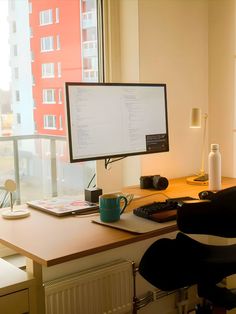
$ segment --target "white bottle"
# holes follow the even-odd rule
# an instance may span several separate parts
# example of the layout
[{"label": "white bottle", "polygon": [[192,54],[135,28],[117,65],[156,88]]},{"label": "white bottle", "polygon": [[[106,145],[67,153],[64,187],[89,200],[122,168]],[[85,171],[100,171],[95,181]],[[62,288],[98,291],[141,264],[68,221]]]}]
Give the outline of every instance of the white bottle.
[{"label": "white bottle", "polygon": [[211,151],[209,154],[208,159],[209,179],[209,190],[214,191],[219,191],[221,188],[221,155],[219,151],[219,144],[211,144]]}]

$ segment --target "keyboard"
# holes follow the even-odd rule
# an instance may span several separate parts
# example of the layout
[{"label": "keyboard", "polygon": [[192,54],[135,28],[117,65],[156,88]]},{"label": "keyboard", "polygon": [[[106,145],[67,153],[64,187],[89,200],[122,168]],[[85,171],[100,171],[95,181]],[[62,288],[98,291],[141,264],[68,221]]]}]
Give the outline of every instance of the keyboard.
[{"label": "keyboard", "polygon": [[173,198],[169,199],[164,202],[153,202],[140,207],[133,210],[133,212],[135,215],[143,218],[152,220],[158,222],[164,222],[174,220],[176,219],[177,211],[178,207],[182,205],[182,203],[186,200],[192,200],[195,198],[187,197],[182,197],[180,198]]}]

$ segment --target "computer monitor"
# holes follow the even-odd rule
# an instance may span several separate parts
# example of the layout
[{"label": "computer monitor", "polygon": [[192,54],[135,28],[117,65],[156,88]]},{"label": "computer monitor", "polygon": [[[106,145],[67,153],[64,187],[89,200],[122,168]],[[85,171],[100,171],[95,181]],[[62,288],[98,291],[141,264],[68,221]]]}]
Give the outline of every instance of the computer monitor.
[{"label": "computer monitor", "polygon": [[81,83],[68,82],[65,84],[66,94],[67,122],[70,162],[75,162],[123,157],[134,155],[164,152],[169,151],[166,84],[100,83]]}]

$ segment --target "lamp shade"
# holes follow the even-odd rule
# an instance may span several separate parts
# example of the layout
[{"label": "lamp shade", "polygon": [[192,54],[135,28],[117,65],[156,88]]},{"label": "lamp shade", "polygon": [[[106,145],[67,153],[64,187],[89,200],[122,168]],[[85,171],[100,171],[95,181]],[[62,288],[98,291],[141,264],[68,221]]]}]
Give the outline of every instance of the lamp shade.
[{"label": "lamp shade", "polygon": [[190,127],[193,128],[201,128],[201,109],[199,108],[192,108],[191,113]]}]

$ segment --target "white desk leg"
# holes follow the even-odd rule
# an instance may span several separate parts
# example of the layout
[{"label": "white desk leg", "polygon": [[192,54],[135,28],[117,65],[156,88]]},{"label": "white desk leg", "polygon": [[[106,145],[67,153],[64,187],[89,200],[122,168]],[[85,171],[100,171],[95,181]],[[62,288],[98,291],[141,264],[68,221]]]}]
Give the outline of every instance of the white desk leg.
[{"label": "white desk leg", "polygon": [[36,313],[39,314],[46,314],[45,305],[45,294],[43,285],[42,274],[42,266],[39,264],[30,259],[27,258],[26,261],[26,268],[27,272],[32,274],[34,277],[36,281],[36,286],[35,290],[36,296],[36,305],[37,309]]}]

